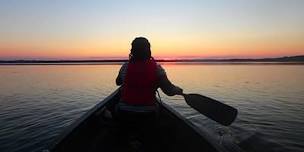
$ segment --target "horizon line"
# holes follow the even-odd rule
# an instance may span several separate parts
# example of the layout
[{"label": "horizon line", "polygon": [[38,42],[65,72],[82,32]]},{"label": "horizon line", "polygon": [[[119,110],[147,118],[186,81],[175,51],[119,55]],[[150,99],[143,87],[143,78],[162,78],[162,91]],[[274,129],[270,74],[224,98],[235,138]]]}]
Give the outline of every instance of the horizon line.
[{"label": "horizon line", "polygon": [[[304,54],[297,54],[295,55],[283,55],[259,57],[254,57],[247,56],[249,57],[243,56],[210,56],[206,57],[202,56],[185,56],[169,57],[163,56],[165,57],[157,56],[152,57],[156,60],[219,60],[242,59],[270,59],[274,58],[293,57],[304,56]],[[59,61],[63,60],[70,61],[92,60],[92,61],[99,60],[128,60],[128,57],[118,56],[105,56],[103,57],[76,57],[72,58],[64,57],[66,58],[50,57],[44,57],[30,58],[32,57],[26,58],[20,58],[14,57],[2,58],[2,60],[0,56],[0,61],[35,61],[33,60],[40,61]]]},{"label": "horizon line", "polygon": [[[295,58],[299,57],[304,59],[304,53],[303,55],[287,56],[273,57],[253,58],[198,58],[158,58],[154,59],[157,61],[164,62],[176,62],[183,61],[181,62],[194,61],[208,62],[217,61],[250,61],[267,60],[278,59],[291,58]],[[10,60],[4,59],[0,59],[0,62],[45,62],[119,62],[128,61],[129,59],[125,57],[110,57],[108,58],[106,57],[102,59],[8,59]]]}]

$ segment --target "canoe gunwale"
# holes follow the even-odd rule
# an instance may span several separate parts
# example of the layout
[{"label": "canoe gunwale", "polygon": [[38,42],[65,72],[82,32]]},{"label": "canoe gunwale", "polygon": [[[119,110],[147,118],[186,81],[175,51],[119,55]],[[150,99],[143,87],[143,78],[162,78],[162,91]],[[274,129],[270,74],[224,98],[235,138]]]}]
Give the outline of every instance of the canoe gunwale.
[{"label": "canoe gunwale", "polygon": [[102,108],[115,96],[119,93],[120,88],[118,88],[112,93],[96,105],[88,111],[82,116],[79,118],[74,122],[66,128],[63,131],[54,141],[55,142],[51,143],[47,151],[53,151],[56,147],[59,144],[63,141],[69,136],[71,135],[73,131],[77,130],[79,128],[87,121],[89,117],[91,117]]},{"label": "canoe gunwale", "polygon": [[162,102],[162,106],[166,108],[169,111],[175,115],[173,116],[177,116],[176,117],[184,122],[202,137],[204,138],[204,140],[214,147],[218,152],[229,152],[214,140],[213,139],[207,131],[203,131],[202,128],[199,128],[189,120],[187,119],[178,112],[173,108],[169,105],[165,103]]},{"label": "canoe gunwale", "polygon": [[[118,96],[117,95],[120,91],[120,87],[119,87],[112,93],[92,108],[70,125],[64,129],[62,133],[49,145],[47,150],[43,150],[43,152],[57,151],[56,150],[56,148],[62,146],[66,140],[69,140],[69,138],[73,137],[73,132],[78,130],[82,128],[81,127],[85,126],[87,122],[89,122],[101,113],[103,108],[104,107],[113,101],[113,99]],[[180,121],[184,123],[185,123],[185,125],[189,127],[199,136],[204,140],[217,151],[220,152],[226,152],[230,151],[216,141],[214,137],[206,130],[196,125],[190,120],[186,118],[180,113],[171,106],[169,104],[162,102],[160,102],[161,106],[167,111],[170,113]]]}]

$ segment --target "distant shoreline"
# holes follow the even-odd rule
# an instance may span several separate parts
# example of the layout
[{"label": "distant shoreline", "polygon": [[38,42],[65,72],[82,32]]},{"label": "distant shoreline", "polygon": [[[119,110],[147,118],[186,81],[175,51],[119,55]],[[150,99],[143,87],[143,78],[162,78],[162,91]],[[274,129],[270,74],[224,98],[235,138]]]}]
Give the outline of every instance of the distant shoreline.
[{"label": "distant shoreline", "polygon": [[[300,56],[293,56],[287,57],[273,58],[251,59],[171,59],[167,60],[159,59],[161,60],[156,60],[157,62],[166,63],[191,64],[304,64],[304,55]],[[129,60],[121,60],[118,59],[114,60],[0,60],[0,65],[80,65],[87,64],[91,65],[98,64],[120,64],[124,62],[127,62]]]},{"label": "distant shoreline", "polygon": [[[304,62],[160,62],[160,64],[171,65],[304,65]],[[0,63],[0,66],[11,66],[18,65],[23,66],[36,65],[40,65],[44,66],[45,65],[121,65],[124,63],[122,62],[100,62],[92,63],[86,62],[84,63]]]}]

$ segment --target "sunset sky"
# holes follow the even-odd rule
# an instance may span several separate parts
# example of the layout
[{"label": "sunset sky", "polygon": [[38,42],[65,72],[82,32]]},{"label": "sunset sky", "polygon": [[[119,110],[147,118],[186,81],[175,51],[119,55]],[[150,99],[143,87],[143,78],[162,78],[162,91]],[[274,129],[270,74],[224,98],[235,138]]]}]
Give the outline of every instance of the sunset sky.
[{"label": "sunset sky", "polygon": [[248,58],[271,57],[298,55],[304,55],[304,0],[202,0],[153,0],[147,1],[141,0],[36,0],[0,0],[0,60],[23,59],[95,59],[128,57],[131,41],[138,36],[143,36],[148,38],[152,46],[152,55],[158,58]]}]

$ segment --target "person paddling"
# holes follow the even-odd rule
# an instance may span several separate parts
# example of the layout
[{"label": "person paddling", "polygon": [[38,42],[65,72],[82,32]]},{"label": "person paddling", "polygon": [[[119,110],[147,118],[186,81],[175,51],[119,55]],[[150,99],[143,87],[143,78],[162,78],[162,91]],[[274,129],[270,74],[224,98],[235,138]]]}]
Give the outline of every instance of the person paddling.
[{"label": "person paddling", "polygon": [[[121,124],[120,141],[125,143],[135,151],[159,151],[160,147],[155,147],[152,140],[154,135],[150,130],[155,130],[159,111],[159,101],[157,103],[156,92],[159,87],[165,94],[170,96],[183,94],[183,90],[179,87],[172,84],[167,77],[165,70],[155,61],[151,55],[150,43],[145,37],[138,37],[133,40],[131,51],[129,55],[129,61],[123,64],[116,79],[116,85],[121,86],[121,94],[119,103],[116,106],[116,115]],[[145,142],[145,146],[141,144]]]},{"label": "person paddling", "polygon": [[[133,40],[131,50],[129,56],[129,61],[123,64],[116,79],[116,85],[122,85],[121,97],[120,102],[121,100],[120,106],[127,106],[131,107],[134,106],[133,109],[139,111],[147,109],[154,109],[157,104],[156,96],[156,92],[159,87],[165,94],[169,96],[178,95],[182,95],[183,91],[180,87],[173,85],[169,80],[167,76],[165,71],[160,64],[157,63],[151,55],[151,50],[149,41],[143,37],[138,37]],[[135,109],[134,107],[139,107]]]}]

